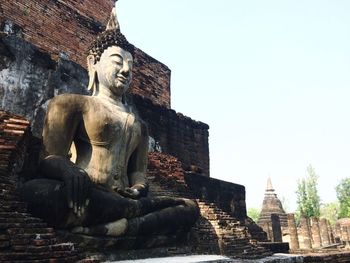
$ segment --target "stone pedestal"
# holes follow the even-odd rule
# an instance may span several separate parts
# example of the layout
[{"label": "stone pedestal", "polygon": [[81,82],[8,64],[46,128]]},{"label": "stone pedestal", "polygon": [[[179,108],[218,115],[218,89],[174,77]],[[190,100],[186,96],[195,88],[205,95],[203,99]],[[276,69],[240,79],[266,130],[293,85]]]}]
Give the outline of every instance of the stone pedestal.
[{"label": "stone pedestal", "polygon": [[309,219],[301,215],[300,222],[301,230],[300,228],[302,243],[302,248],[305,249],[311,249],[312,247],[312,240],[310,228]]},{"label": "stone pedestal", "polygon": [[318,248],[322,246],[321,235],[320,233],[319,220],[317,217],[311,217],[311,228],[313,244],[312,248]]},{"label": "stone pedestal", "polygon": [[324,218],[321,218],[320,221],[320,225],[321,241],[323,246],[327,246],[330,245],[330,240],[328,228],[328,220]]},{"label": "stone pedestal", "polygon": [[275,242],[282,242],[282,237],[281,226],[280,219],[278,214],[271,214],[272,231],[273,237],[272,241]]},{"label": "stone pedestal", "polygon": [[296,225],[295,220],[294,214],[290,213],[291,214],[287,214],[288,223],[288,227],[290,238],[290,243],[289,241],[290,249],[291,250],[295,250],[299,249],[299,245],[297,229]]}]

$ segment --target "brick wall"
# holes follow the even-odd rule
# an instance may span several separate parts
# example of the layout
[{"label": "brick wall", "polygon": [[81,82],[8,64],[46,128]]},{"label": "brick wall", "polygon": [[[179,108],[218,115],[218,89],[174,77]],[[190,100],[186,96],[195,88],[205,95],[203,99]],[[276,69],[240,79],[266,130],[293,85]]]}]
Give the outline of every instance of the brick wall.
[{"label": "brick wall", "polygon": [[150,135],[159,143],[162,151],[174,156],[178,158],[186,171],[193,171],[209,177],[209,146],[208,141],[209,131],[208,133],[209,126],[204,123],[192,120],[192,119],[174,111],[154,104],[150,101],[139,96],[134,96],[134,102],[142,119],[147,122]]},{"label": "brick wall", "polygon": [[21,262],[25,263],[34,262],[76,262],[79,258],[77,248],[71,243],[58,243],[56,239],[56,234],[54,230],[46,225],[41,219],[33,217],[27,213],[26,204],[20,200],[17,190],[18,178],[18,172],[20,172],[25,156],[27,144],[29,140],[30,135],[28,127],[30,123],[22,117],[0,111],[0,262]]},{"label": "brick wall", "polygon": [[245,221],[247,214],[246,214],[245,191],[245,187],[241,185],[235,184],[212,178],[208,178],[200,175],[187,173],[185,176],[185,180],[187,184],[196,197],[206,200],[209,202],[215,203],[218,207],[232,216],[242,221]]},{"label": "brick wall", "polygon": [[[55,95],[64,93],[87,94],[86,89],[88,79],[86,70],[72,61],[61,59],[57,62],[53,61],[47,53],[38,51],[36,47],[24,40],[15,36],[10,36],[0,39],[0,69],[6,69],[0,71],[0,108],[26,117],[32,124],[32,130],[35,136],[40,137],[47,105],[49,100]],[[135,101],[141,116],[148,124],[151,136],[161,143],[163,150],[179,158],[187,168],[193,165],[201,167],[204,175],[209,175],[208,126],[179,114],[174,111],[155,103],[147,97],[135,95]],[[157,75],[147,76],[154,73],[147,66],[151,64],[162,65],[145,57],[141,61],[136,62],[144,65],[139,68],[142,72],[142,77],[136,78],[138,82],[142,78],[147,79],[156,78]],[[146,85],[148,89],[153,85]]]},{"label": "brick wall", "polygon": [[[110,0],[23,0],[10,1],[1,0],[0,7],[0,23],[3,25],[0,31],[4,29],[5,24],[9,25],[9,21],[14,24],[13,29],[26,40],[38,47],[43,51],[48,52],[55,61],[62,53],[68,56],[70,60],[86,68],[86,52],[88,47],[96,36],[104,27],[111,11],[114,1]],[[152,58],[138,49],[135,56],[134,79],[132,86],[132,92],[151,99],[155,103],[170,108],[170,71],[166,66]]]}]

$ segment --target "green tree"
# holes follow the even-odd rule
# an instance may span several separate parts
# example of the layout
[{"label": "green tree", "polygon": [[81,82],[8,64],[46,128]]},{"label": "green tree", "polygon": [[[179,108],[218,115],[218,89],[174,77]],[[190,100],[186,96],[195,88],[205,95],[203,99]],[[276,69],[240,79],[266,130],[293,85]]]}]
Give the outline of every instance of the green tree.
[{"label": "green tree", "polygon": [[252,208],[248,208],[247,214],[249,218],[250,217],[254,222],[257,222],[260,216],[260,210],[262,209]]},{"label": "green tree", "polygon": [[298,207],[297,210],[298,214],[308,217],[314,216],[319,217],[320,215],[320,198],[318,194],[317,187],[317,183],[318,177],[313,167],[310,164],[307,168],[307,177],[302,179],[298,180],[297,191],[296,190],[297,198],[297,203]]},{"label": "green tree", "polygon": [[336,189],[337,196],[339,203],[340,206],[339,217],[340,218],[350,217],[350,178],[345,178],[344,180],[343,178],[337,186]]},{"label": "green tree", "polygon": [[330,202],[332,203],[323,204],[320,209],[321,217],[328,219],[330,221],[331,225],[335,225],[336,222],[339,216],[340,208],[339,202]]}]

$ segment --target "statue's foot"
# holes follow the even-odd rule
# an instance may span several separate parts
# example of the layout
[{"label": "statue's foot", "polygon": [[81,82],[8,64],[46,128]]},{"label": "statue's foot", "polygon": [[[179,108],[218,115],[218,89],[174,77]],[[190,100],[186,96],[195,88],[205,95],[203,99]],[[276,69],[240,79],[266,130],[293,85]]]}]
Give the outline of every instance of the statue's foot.
[{"label": "statue's foot", "polygon": [[128,222],[127,219],[123,218],[122,219],[112,222],[105,224],[98,225],[89,227],[81,227],[83,226],[76,227],[71,230],[71,232],[76,234],[95,235],[100,235],[113,236],[115,237],[123,235],[127,230],[128,226]]}]

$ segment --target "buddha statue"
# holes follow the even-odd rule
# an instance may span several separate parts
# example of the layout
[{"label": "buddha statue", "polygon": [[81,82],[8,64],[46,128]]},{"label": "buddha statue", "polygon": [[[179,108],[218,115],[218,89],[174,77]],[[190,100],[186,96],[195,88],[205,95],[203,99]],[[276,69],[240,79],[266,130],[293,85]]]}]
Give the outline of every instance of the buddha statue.
[{"label": "buddha statue", "polygon": [[38,169],[38,178],[25,182],[21,190],[21,196],[28,204],[29,211],[34,215],[43,218],[49,225],[62,229],[67,229],[75,233],[90,235],[103,235],[107,236],[167,234],[182,230],[188,230],[195,222],[199,215],[198,206],[194,201],[182,198],[160,197],[147,197],[148,185],[146,178],[148,143],[149,138],[146,125],[139,117],[133,106],[128,104],[125,99],[132,77],[133,58],[134,48],[121,33],[114,8],[106,29],[90,47],[87,59],[89,78],[89,89],[93,91],[91,96],[68,94],[59,95],[53,98],[48,107],[43,130],[43,156]]}]

